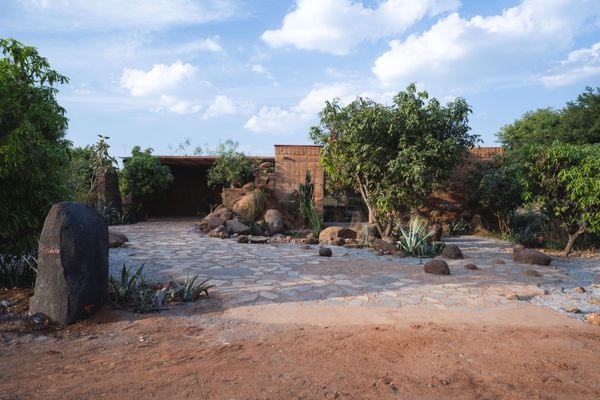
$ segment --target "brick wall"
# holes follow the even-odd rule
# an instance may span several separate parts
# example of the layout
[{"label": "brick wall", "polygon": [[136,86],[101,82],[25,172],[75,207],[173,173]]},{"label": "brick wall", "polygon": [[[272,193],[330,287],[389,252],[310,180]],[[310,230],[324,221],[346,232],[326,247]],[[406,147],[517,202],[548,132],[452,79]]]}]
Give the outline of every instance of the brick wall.
[{"label": "brick wall", "polygon": [[305,175],[307,170],[311,171],[312,180],[315,192],[315,203],[317,210],[321,213],[323,212],[324,180],[324,171],[319,161],[321,147],[308,145],[275,145],[274,195],[280,201],[285,201],[287,197],[305,181]]}]

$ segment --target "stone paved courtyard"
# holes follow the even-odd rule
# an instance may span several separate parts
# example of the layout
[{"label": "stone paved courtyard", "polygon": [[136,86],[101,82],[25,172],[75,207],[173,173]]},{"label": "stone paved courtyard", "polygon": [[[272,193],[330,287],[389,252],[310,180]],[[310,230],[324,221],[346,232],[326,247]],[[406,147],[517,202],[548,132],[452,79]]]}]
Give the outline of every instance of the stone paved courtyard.
[{"label": "stone paved courtyard", "polygon": [[[464,260],[447,260],[452,272],[451,276],[436,276],[423,273],[423,261],[415,258],[399,258],[377,255],[368,249],[350,249],[333,246],[333,258],[318,257],[316,245],[307,250],[299,245],[241,244],[232,239],[215,239],[193,231],[193,220],[160,220],[114,227],[128,236],[130,241],[126,248],[111,249],[110,257],[113,274],[124,264],[136,266],[144,264],[148,279],[156,281],[182,280],[189,274],[200,274],[199,280],[208,278],[215,287],[211,294],[221,301],[223,308],[261,304],[290,302],[357,307],[397,307],[416,305],[444,310],[450,308],[458,310],[505,305],[539,296],[576,284],[569,274],[569,262],[556,259],[547,267],[518,264],[512,262],[510,244],[499,240],[472,236],[445,238],[445,242],[458,244],[464,252]],[[473,271],[463,268],[466,263],[475,263],[480,269]],[[531,276],[531,270],[537,271],[540,276]]]}]

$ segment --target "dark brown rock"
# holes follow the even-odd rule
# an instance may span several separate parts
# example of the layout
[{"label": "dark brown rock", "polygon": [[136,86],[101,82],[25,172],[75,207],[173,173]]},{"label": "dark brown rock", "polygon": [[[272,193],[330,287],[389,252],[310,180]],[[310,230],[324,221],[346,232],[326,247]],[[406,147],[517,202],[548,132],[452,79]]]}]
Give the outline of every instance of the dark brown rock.
[{"label": "dark brown rock", "polygon": [[463,255],[462,252],[458,246],[454,244],[448,244],[444,246],[444,248],[442,254],[443,257],[451,259],[463,259]]},{"label": "dark brown rock", "polygon": [[528,276],[535,277],[541,277],[541,275],[538,271],[534,270],[527,270],[523,272],[525,273],[524,274]]},{"label": "dark brown rock", "polygon": [[224,222],[222,218],[214,213],[208,215],[206,220],[208,225],[208,230],[212,230],[219,226],[223,225]]},{"label": "dark brown rock", "polygon": [[45,220],[39,243],[38,260],[38,274],[36,280],[34,295],[30,301],[30,314],[41,313],[48,316],[51,320],[63,324],[69,324],[85,318],[100,307],[106,294],[108,278],[108,230],[105,222],[95,209],[89,207],[82,203],[62,202],[52,207]]},{"label": "dark brown rock", "polygon": [[513,260],[518,263],[540,265],[545,266],[550,264],[551,258],[547,255],[539,251],[531,249],[526,249],[526,248],[518,250],[516,247],[513,251]]},{"label": "dark brown rock", "polygon": [[248,243],[249,241],[249,239],[247,235],[242,235],[244,234],[237,236],[237,242],[240,243]]},{"label": "dark brown rock", "polygon": [[283,232],[285,228],[283,220],[283,216],[280,211],[274,209],[270,209],[265,212],[264,219],[267,226],[267,230],[271,235]]},{"label": "dark brown rock", "polygon": [[332,251],[330,248],[326,247],[320,246],[318,252],[319,256],[326,257],[331,257],[332,255]]},{"label": "dark brown rock", "polygon": [[315,239],[313,232],[309,233],[305,239],[305,243],[308,244],[319,244],[319,241],[316,237]]},{"label": "dark brown rock", "polygon": [[128,242],[128,240],[127,236],[119,232],[109,229],[108,244],[110,248],[115,248],[123,246],[124,243]]},{"label": "dark brown rock", "polygon": [[228,233],[231,234],[246,235],[251,233],[251,228],[246,225],[236,220],[230,219],[225,222],[225,226]]},{"label": "dark brown rock", "polygon": [[450,275],[450,270],[448,264],[444,261],[440,259],[434,259],[427,262],[424,266],[424,271],[425,273],[441,275]]},{"label": "dark brown rock", "polygon": [[465,264],[464,267],[465,269],[472,270],[479,270],[479,269],[475,264],[469,263],[470,264]]},{"label": "dark brown rock", "polygon": [[319,240],[324,243],[333,243],[336,239],[341,238],[345,239],[347,238],[356,239],[357,235],[355,231],[349,228],[343,227],[328,227],[321,231],[319,235]]}]

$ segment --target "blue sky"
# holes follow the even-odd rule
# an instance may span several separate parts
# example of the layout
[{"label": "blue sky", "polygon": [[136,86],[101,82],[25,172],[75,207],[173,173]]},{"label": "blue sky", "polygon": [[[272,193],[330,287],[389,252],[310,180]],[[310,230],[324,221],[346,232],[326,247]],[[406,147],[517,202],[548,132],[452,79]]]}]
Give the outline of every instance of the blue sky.
[{"label": "blue sky", "polygon": [[360,95],[386,102],[412,82],[444,102],[461,95],[474,107],[470,125],[487,145],[494,145],[497,130],[529,110],[544,107],[561,107],[588,86],[600,86],[600,0],[463,0],[304,0],[292,1],[208,0],[3,0],[0,4],[0,37],[13,37],[40,50],[54,68],[71,78],[70,84],[61,88],[59,100],[67,110],[70,123],[68,138],[79,146],[95,143],[98,133],[109,136],[114,156],[127,155],[134,144],[154,148],[156,154],[184,154],[176,148],[189,137],[193,145],[185,151],[190,154],[195,145],[212,147],[226,139],[236,140],[247,154],[272,155],[274,144],[309,144],[308,128],[315,123],[324,101],[338,97],[345,103]]}]

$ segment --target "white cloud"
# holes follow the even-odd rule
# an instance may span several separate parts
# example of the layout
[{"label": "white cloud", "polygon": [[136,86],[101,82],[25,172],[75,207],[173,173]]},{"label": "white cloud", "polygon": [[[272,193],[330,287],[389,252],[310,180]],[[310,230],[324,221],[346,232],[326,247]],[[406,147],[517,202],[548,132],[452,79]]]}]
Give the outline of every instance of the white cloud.
[{"label": "white cloud", "polygon": [[152,69],[147,72],[143,70],[124,68],[121,78],[121,86],[129,90],[132,96],[143,96],[151,94],[162,93],[167,90],[176,88],[182,81],[193,76],[196,70],[196,68],[190,64],[178,61],[170,65],[160,64],[153,65]]},{"label": "white cloud", "polygon": [[322,86],[313,89],[295,105],[287,109],[276,106],[272,107],[262,106],[258,113],[252,116],[243,127],[254,132],[281,133],[295,133],[308,132],[309,125],[314,122],[318,114],[323,108],[326,101],[330,101],[338,97],[343,104],[353,100],[356,89],[355,85],[345,83]]},{"label": "white cloud", "polygon": [[203,114],[203,119],[215,118],[223,115],[246,114],[250,113],[254,110],[254,106],[248,102],[243,102],[237,103],[232,100],[228,97],[224,95],[218,95]]},{"label": "white cloud", "polygon": [[259,64],[253,64],[251,67],[252,72],[259,74],[266,74],[268,73],[266,69],[263,65]]},{"label": "white cloud", "polygon": [[600,41],[590,47],[576,50],[571,52],[565,60],[561,62],[560,66],[551,70],[548,74],[541,77],[543,84],[548,87],[557,87],[564,86],[584,81],[593,76],[600,75]]},{"label": "white cloud", "polygon": [[189,101],[179,99],[175,97],[167,95],[161,95],[161,107],[158,108],[158,111],[165,109],[171,112],[179,114],[190,114],[199,112],[202,108],[202,106]]},{"label": "white cloud", "polygon": [[230,0],[206,0],[201,2],[189,0],[38,0],[20,0],[29,12],[38,13],[45,23],[55,28],[66,29],[113,29],[136,28],[157,29],[176,24],[191,24],[204,23],[223,20],[231,17],[237,11],[235,3]]},{"label": "white cloud", "polygon": [[199,51],[204,51],[219,52],[223,50],[219,42],[219,36],[213,36],[215,37],[200,39],[181,44],[170,49],[171,54],[184,54],[193,53]]},{"label": "white cloud", "polygon": [[363,3],[351,0],[297,0],[296,8],[285,16],[281,28],[277,30],[268,30],[263,33],[262,39],[273,47],[279,47],[291,45],[301,49],[322,51],[342,55],[347,54],[360,43],[366,40],[374,40],[391,35],[401,33],[416,22],[428,15],[434,16],[446,11],[456,9],[460,3],[456,0],[387,0],[379,2],[375,8],[366,7]]},{"label": "white cloud", "polygon": [[483,81],[492,81],[516,79],[522,81],[528,79],[529,70],[539,68],[540,58],[564,51],[572,45],[574,37],[589,27],[600,14],[600,2],[592,0],[523,0],[519,5],[505,10],[500,15],[486,16],[476,16],[470,19],[462,19],[457,12],[443,18],[422,34],[413,34],[403,41],[397,40],[389,41],[390,49],[375,60],[372,71],[385,85],[404,85],[412,81],[448,81],[456,85],[476,86]]}]

